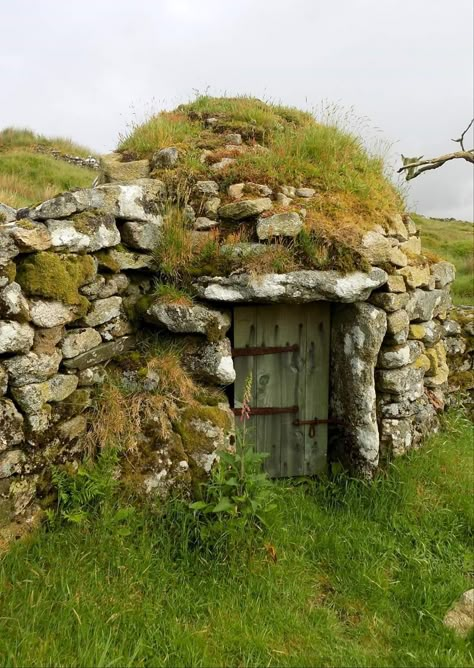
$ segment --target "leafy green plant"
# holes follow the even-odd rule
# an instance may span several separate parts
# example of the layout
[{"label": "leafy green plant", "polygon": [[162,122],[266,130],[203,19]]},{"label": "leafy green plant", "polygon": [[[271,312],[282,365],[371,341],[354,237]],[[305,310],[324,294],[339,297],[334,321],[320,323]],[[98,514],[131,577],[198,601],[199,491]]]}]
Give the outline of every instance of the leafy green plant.
[{"label": "leafy green plant", "polygon": [[220,452],[219,462],[203,492],[203,498],[191,504],[190,508],[194,513],[201,538],[208,539],[224,529],[222,524],[232,525],[236,529],[261,529],[266,526],[268,517],[275,509],[275,489],[267,475],[262,470],[262,464],[267,454],[255,452],[249,441],[247,424],[251,414],[250,401],[252,381],[251,373],[247,379],[243,397],[241,417],[242,427],[237,433],[235,452]]},{"label": "leafy green plant", "polygon": [[[122,524],[134,512],[134,508],[126,507],[114,508],[114,502],[119,483],[115,473],[120,459],[116,448],[109,447],[103,449],[96,461],[90,459],[80,465],[76,472],[70,472],[64,467],[55,467],[52,471],[52,481],[57,493],[57,504],[56,509],[48,509],[46,513],[49,524],[53,526],[62,521],[75,524],[86,524],[94,517],[100,514],[106,514],[112,524]],[[115,529],[124,536],[129,529],[124,525]]]}]

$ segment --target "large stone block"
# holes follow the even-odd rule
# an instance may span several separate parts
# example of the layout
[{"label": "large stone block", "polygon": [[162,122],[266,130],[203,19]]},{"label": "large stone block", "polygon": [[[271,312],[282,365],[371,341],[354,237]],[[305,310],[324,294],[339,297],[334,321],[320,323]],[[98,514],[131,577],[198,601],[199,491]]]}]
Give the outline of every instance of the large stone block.
[{"label": "large stone block", "polygon": [[65,399],[76,389],[78,382],[77,376],[73,375],[57,374],[48,380],[43,382],[26,385],[19,387],[12,388],[12,396],[19,407],[27,414],[36,414],[40,412],[45,404],[49,402],[57,402]]},{"label": "large stone block", "polygon": [[120,243],[120,234],[115,222],[115,218],[112,214],[87,212],[66,220],[49,219],[45,222],[51,237],[52,246],[54,250],[69,252],[80,252],[84,251],[93,252],[106,248],[115,246]]},{"label": "large stone block", "polygon": [[27,354],[14,356],[4,361],[4,366],[8,370],[9,378],[9,382],[12,387],[18,387],[29,384],[43,382],[58,372],[59,367],[62,357],[59,351],[55,350],[54,352],[43,353],[29,352]]},{"label": "large stone block", "polygon": [[376,412],[376,395],[374,381],[374,371],[382,342],[386,331],[386,315],[384,311],[366,303],[359,303],[346,306],[340,306],[334,309],[331,331],[331,415],[342,417],[347,426],[343,434],[344,451],[340,454],[352,465],[368,475],[372,474],[378,464],[379,454],[379,436]]},{"label": "large stone block", "polygon": [[257,277],[247,274],[243,274],[230,277],[204,277],[196,281],[194,286],[199,296],[212,301],[233,302],[269,302],[302,303],[321,300],[349,303],[366,300],[373,290],[386,283],[387,273],[377,267],[368,273],[360,272],[345,274],[335,271],[302,270],[286,274],[267,274]]},{"label": "large stone block", "polygon": [[448,308],[450,304],[449,294],[443,290],[437,290],[427,291],[417,288],[411,295],[410,300],[406,308],[411,321],[426,321],[430,320],[440,312]]}]

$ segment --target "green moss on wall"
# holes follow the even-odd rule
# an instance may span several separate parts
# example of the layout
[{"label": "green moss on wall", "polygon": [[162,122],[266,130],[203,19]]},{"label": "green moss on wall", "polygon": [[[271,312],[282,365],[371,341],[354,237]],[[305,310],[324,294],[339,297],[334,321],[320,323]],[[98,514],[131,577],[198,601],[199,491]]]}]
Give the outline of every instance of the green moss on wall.
[{"label": "green moss on wall", "polygon": [[27,295],[38,296],[58,300],[67,304],[80,306],[81,310],[87,309],[89,302],[85,297],[79,294],[79,288],[93,279],[96,272],[96,268],[93,258],[87,255],[58,254],[51,252],[42,252],[29,255],[19,262],[17,272],[17,281]]}]

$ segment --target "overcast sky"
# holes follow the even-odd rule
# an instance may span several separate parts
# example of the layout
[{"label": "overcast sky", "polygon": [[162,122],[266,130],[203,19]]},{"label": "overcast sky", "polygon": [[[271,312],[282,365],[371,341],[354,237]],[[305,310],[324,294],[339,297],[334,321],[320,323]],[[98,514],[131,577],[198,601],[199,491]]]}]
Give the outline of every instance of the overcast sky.
[{"label": "overcast sky", "polygon": [[[459,135],[473,115],[473,9],[471,0],[0,0],[1,18],[0,59],[0,126],[25,126],[47,135],[64,135],[103,153],[114,148],[119,135],[132,120],[141,120],[145,114],[187,101],[196,89],[214,94],[248,94],[308,109],[317,108],[322,99],[353,107],[359,116],[369,118],[373,136],[393,143],[393,154],[431,157],[456,149],[450,139]],[[473,169],[467,162],[456,161],[410,182],[410,206],[427,215],[473,219]],[[472,133],[466,143],[473,144]]]}]

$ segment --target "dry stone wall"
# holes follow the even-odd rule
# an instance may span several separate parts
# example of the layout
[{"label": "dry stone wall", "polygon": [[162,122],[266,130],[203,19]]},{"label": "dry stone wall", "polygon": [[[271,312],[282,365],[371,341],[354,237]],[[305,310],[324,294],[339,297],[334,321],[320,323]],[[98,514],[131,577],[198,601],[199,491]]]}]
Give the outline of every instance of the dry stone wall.
[{"label": "dry stone wall", "polygon": [[[308,302],[322,300],[333,302],[330,399],[332,415],[342,420],[331,454],[370,476],[383,458],[399,454],[418,444],[425,433],[436,428],[438,411],[443,409],[449,389],[473,387],[466,374],[472,374],[473,312],[451,312],[449,287],[454,278],[453,266],[443,261],[429,266],[420,255],[420,240],[412,220],[397,214],[362,237],[360,252],[372,269],[344,274],[337,271],[301,270],[260,276],[239,272],[226,276],[197,276],[193,287],[198,300],[194,304],[164,303],[152,298],[154,277],[159,268],[153,251],[161,242],[168,202],[177,195],[158,178],[149,178],[149,161],[122,163],[115,158],[100,186],[66,193],[30,209],[18,210],[0,204],[0,523],[24,511],[35,497],[42,473],[56,463],[78,458],[97,389],[105,379],[107,365],[136,351],[146,329],[191,341],[183,363],[204,388],[229,386],[235,379],[230,343],[231,307],[234,303]],[[204,400],[201,408],[182,407],[167,431],[162,426],[158,441],[145,429],[146,473],[140,480],[147,491],[156,492],[210,470],[218,449],[228,444],[232,429],[228,405],[208,406]],[[312,189],[284,187],[277,194],[262,184],[232,184],[225,195],[235,200],[221,205],[222,192],[216,181],[198,181],[192,190],[200,206],[182,205],[197,237],[228,221],[253,220],[259,243],[237,243],[228,251],[234,254],[259,253],[269,239],[297,236],[303,224],[303,215],[270,212],[274,206],[287,206],[296,198],[312,198]],[[127,368],[124,383],[152,391],[158,381],[149,369],[143,377]],[[176,156],[171,148],[154,156],[154,168],[172,169]],[[134,177],[130,182],[113,182],[116,172]],[[455,366],[448,386],[448,361]],[[159,422],[160,407],[151,419]]]}]

